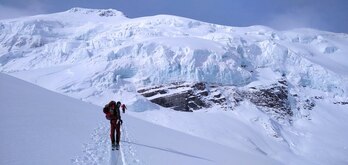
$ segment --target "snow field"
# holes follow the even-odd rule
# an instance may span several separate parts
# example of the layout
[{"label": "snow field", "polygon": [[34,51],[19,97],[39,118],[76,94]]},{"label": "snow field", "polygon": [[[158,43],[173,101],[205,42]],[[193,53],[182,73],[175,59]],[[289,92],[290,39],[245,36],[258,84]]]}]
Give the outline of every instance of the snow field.
[{"label": "snow field", "polygon": [[[109,124],[104,115],[99,107],[60,95],[6,75],[0,74],[1,83],[0,86],[1,91],[5,91],[0,94],[1,104],[1,137],[0,146],[1,164],[73,164],[164,164],[230,164],[234,162],[238,162],[244,164],[278,164],[280,163],[261,154],[245,152],[238,149],[232,148],[160,126],[152,124],[146,121],[135,118],[126,114],[122,115],[124,123],[122,127],[122,138],[120,151],[111,151],[109,139]],[[23,150],[30,151],[23,155]]]}]

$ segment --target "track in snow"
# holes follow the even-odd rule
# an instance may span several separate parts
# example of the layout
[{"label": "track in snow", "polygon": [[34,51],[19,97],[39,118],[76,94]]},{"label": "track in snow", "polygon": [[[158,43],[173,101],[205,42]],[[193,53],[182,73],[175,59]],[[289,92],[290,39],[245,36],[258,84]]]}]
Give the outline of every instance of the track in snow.
[{"label": "track in snow", "polygon": [[[84,145],[84,155],[78,157],[72,160],[73,164],[78,165],[91,164],[96,165],[100,164],[121,165],[126,165],[139,164],[139,160],[135,158],[136,156],[135,151],[132,145],[132,141],[126,128],[125,124],[122,125],[121,129],[121,142],[119,150],[112,150],[110,145],[109,134],[109,123],[101,123],[97,129],[95,129],[91,137],[91,142]],[[110,159],[105,159],[108,158]]]}]

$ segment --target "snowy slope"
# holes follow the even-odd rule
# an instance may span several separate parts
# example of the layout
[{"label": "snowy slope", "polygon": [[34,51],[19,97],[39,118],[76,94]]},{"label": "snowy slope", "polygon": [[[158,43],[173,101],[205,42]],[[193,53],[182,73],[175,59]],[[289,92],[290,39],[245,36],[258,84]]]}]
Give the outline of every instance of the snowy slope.
[{"label": "snowy slope", "polygon": [[[240,164],[280,164],[280,163],[256,151],[250,152],[243,151],[238,148],[234,148],[222,145],[196,137],[187,135],[177,131],[174,131],[170,129],[145,122],[138,119],[127,116],[124,117],[127,122],[123,127],[126,133],[127,138],[123,142],[123,149],[125,150],[129,149],[134,150],[139,164],[207,164],[232,164],[236,162]],[[132,164],[131,162],[126,164]]]},{"label": "snowy slope", "polygon": [[348,135],[345,131],[348,127],[348,114],[347,107],[332,104],[327,101],[321,101],[311,112],[311,119],[302,118],[296,121],[291,126],[279,124],[278,122],[262,112],[250,103],[245,102],[236,110],[227,112],[210,110],[192,113],[185,113],[165,110],[157,111],[148,111],[140,113],[134,113],[133,116],[183,132],[227,146],[239,149],[243,151],[260,153],[277,160],[285,164],[336,164],[343,165],[348,163],[347,151],[348,147]]},{"label": "snowy slope", "polygon": [[60,95],[0,73],[0,86],[1,92],[0,96],[1,102],[0,106],[1,122],[1,134],[0,148],[1,164],[76,164],[164,164],[229,164],[236,162],[243,164],[278,164],[280,163],[258,153],[250,153],[218,144],[149,123],[127,115],[123,115],[123,119],[125,123],[122,128],[122,134],[121,149],[119,152],[110,150],[110,146],[108,138],[108,124],[105,120],[99,107],[92,105]]},{"label": "snowy slope", "polygon": [[99,114],[100,107],[86,103],[43,89],[39,87],[17,79],[4,74],[0,74],[0,114],[1,118],[0,123],[0,134],[1,138],[0,143],[0,164],[69,164],[75,156],[82,154],[82,144],[87,143],[93,131],[98,125],[103,118]]}]

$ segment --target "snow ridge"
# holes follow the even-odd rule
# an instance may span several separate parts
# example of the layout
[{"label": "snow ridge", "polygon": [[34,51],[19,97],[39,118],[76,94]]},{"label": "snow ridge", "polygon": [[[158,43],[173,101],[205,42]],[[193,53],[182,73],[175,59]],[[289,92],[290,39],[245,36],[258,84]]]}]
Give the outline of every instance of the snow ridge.
[{"label": "snow ridge", "polygon": [[96,14],[102,17],[106,17],[119,16],[124,17],[124,14],[121,12],[117,10],[113,9],[89,9],[76,7],[74,8],[73,8],[65,12],[72,13],[89,14]]}]

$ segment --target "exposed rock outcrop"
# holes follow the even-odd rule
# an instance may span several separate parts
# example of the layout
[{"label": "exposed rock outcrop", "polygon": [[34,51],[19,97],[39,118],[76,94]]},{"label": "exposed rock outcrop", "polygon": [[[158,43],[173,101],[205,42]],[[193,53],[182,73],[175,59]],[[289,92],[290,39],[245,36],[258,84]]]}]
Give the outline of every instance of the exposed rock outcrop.
[{"label": "exposed rock outcrop", "polygon": [[[140,93],[152,102],[162,106],[174,109],[174,110],[191,112],[196,110],[218,106],[226,110],[233,110],[242,101],[249,101],[257,106],[262,111],[271,115],[276,119],[290,119],[293,115],[289,99],[289,94],[287,81],[282,79],[271,85],[246,88],[238,88],[234,86],[223,86],[216,84],[210,84],[201,82],[197,83],[186,83],[184,82],[174,83],[167,85],[162,85],[138,90],[138,93]],[[310,100],[304,102],[303,108],[310,109],[315,106],[314,102]]]}]

